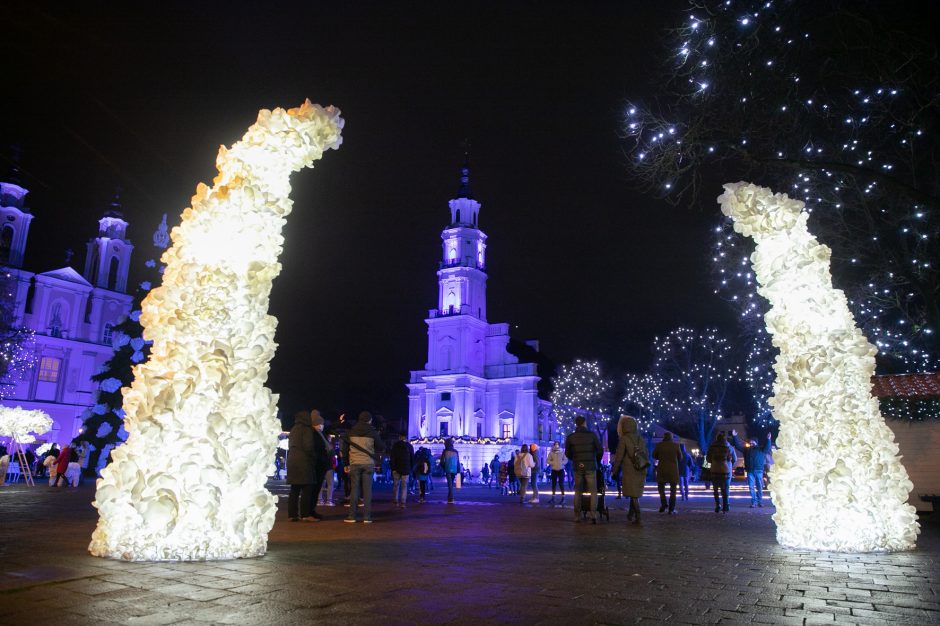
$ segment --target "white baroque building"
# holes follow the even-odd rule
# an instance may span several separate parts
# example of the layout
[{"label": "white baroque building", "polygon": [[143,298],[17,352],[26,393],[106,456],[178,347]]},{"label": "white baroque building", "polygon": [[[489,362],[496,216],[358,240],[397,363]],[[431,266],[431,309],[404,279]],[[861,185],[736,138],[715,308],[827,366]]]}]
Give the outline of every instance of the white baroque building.
[{"label": "white baroque building", "polygon": [[[509,323],[488,323],[486,300],[486,236],[479,228],[478,220],[481,204],[473,198],[469,188],[469,168],[465,164],[461,172],[461,185],[456,198],[450,200],[450,223],[442,232],[442,257],[437,273],[439,289],[437,307],[428,311],[428,355],[424,370],[412,371],[409,384],[409,436],[414,446],[424,445],[439,455],[445,438],[453,438],[462,463],[475,474],[498,453],[503,461],[523,442],[544,444],[555,436],[550,402],[538,397],[536,363],[523,363],[507,349],[510,341]],[[530,347],[538,350],[538,342],[527,342]]]},{"label": "white baroque building", "polygon": [[90,378],[113,355],[111,329],[131,310],[132,296],[126,293],[128,273],[133,246],[125,234],[128,225],[114,204],[99,221],[99,234],[88,242],[84,273],[80,274],[69,265],[39,273],[24,270],[23,265],[30,224],[34,216],[25,205],[26,189],[12,182],[1,182],[0,187],[0,264],[9,269],[15,282],[15,323],[35,331],[36,367],[17,380],[2,405],[42,410],[53,418],[53,428],[39,439],[65,445],[79,433],[82,425],[81,412],[94,404],[97,385]]}]

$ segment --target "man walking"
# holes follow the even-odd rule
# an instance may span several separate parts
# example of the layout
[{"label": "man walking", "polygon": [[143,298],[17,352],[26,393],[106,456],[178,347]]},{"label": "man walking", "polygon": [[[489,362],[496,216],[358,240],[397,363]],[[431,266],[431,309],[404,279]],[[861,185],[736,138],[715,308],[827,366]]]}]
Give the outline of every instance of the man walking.
[{"label": "man walking", "polygon": [[765,464],[772,451],[772,442],[771,433],[768,432],[765,444],[759,447],[755,439],[750,440],[748,446],[742,445],[742,441],[738,438],[736,430],[732,430],[732,445],[744,454],[746,472],[751,501],[750,508],[762,507],[763,483],[764,470]]},{"label": "man walking", "polygon": [[603,451],[597,434],[585,428],[585,418],[579,415],[575,418],[576,430],[567,436],[565,444],[565,455],[573,462],[574,490],[574,502],[575,522],[581,522],[581,516],[582,494],[586,488],[590,494],[590,515],[592,524],[596,524],[597,495],[596,471],[598,462],[602,456]]},{"label": "man walking", "polygon": [[385,450],[378,432],[371,426],[372,416],[368,411],[362,411],[359,415],[356,423],[347,433],[342,445],[343,458],[348,459],[346,470],[350,483],[350,513],[344,521],[348,523],[355,523],[358,500],[361,492],[363,502],[363,523],[372,523],[371,512],[372,482],[375,469],[377,455]]},{"label": "man walking", "polygon": [[667,508],[667,501],[665,493],[665,487],[668,482],[670,486],[670,496],[668,502],[668,508],[669,514],[675,514],[677,485],[679,481],[679,468],[680,462],[684,462],[679,445],[673,441],[671,433],[665,431],[662,441],[656,445],[653,451],[653,457],[657,462],[656,473],[661,505],[659,512],[664,513]]}]

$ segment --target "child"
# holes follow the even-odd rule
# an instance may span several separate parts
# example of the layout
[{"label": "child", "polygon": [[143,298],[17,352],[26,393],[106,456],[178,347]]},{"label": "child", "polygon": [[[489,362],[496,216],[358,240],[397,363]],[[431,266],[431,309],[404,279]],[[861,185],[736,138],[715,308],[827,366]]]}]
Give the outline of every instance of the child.
[{"label": "child", "polygon": [[508,468],[508,463],[504,461],[499,463],[498,479],[501,495],[509,495],[508,479],[509,477]]}]

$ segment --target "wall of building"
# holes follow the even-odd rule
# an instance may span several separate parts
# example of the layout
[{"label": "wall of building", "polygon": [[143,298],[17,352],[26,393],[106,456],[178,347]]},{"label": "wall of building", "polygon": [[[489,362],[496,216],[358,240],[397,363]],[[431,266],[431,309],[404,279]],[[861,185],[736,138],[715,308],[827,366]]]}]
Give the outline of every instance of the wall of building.
[{"label": "wall of building", "polygon": [[902,462],[914,486],[908,501],[920,511],[933,511],[931,503],[922,501],[920,495],[931,495],[940,496],[940,433],[940,420],[916,421],[887,420],[887,424],[893,432],[902,456]]}]

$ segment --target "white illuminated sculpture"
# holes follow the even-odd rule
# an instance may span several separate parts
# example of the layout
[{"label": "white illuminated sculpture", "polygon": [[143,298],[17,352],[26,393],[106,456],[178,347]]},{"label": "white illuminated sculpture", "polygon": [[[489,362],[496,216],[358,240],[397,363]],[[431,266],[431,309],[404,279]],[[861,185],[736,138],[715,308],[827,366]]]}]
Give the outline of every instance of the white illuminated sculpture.
[{"label": "white illuminated sculpture", "polygon": [[774,364],[776,378],[771,406],[780,425],[779,451],[774,454],[773,489],[778,542],[787,547],[846,552],[894,551],[912,549],[919,531],[914,507],[906,503],[913,485],[901,463],[892,431],[887,427],[871,392],[876,350],[857,327],[842,292],[831,287],[830,250],[809,233],[804,203],[749,183],[724,184],[725,192],[718,198],[723,213],[733,218],[735,231],[755,240],[756,250],[751,259],[760,286],[758,290],[772,305],[764,320],[775,346],[781,351]]},{"label": "white illuminated sculpture", "polygon": [[53,422],[50,416],[41,410],[27,410],[19,406],[15,407],[0,406],[0,437],[8,437],[18,444],[27,444],[35,441],[34,434],[42,434],[47,432],[52,428]]},{"label": "white illuminated sculpture", "polygon": [[148,362],[135,366],[133,386],[123,389],[127,442],[113,451],[113,462],[103,470],[94,502],[100,518],[88,550],[94,555],[129,560],[197,560],[251,557],[264,554],[276,511],[276,498],[264,488],[281,428],[276,418],[276,398],[264,385],[274,350],[275,319],[267,314],[270,289],[281,268],[278,259],[283,243],[282,229],[291,210],[289,174],[313,164],[327,149],[340,147],[343,121],[334,107],[323,108],[308,101],[294,110],[262,110],[243,138],[230,149],[220,148],[217,163],[219,173],[211,188],[201,183],[179,226],[172,231],[173,244],[164,254],[163,285],[153,290],[143,302],[141,318],[145,338],[154,342]]}]

